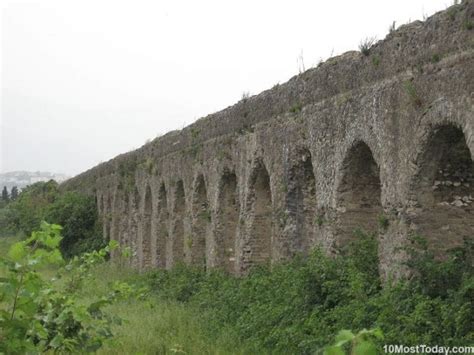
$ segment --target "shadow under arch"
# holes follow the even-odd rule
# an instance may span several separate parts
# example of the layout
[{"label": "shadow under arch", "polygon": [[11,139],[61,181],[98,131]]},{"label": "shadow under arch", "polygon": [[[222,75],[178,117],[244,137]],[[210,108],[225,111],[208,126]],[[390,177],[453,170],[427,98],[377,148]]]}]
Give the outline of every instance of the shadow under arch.
[{"label": "shadow under arch", "polygon": [[444,251],[461,245],[464,238],[474,238],[474,163],[462,129],[453,124],[443,124],[434,127],[430,133],[417,161],[418,171],[415,175],[411,185],[411,189],[416,198],[417,206],[420,210],[412,220],[415,233],[427,239],[431,248],[440,254]]},{"label": "shadow under arch", "polygon": [[138,244],[138,232],[140,220],[140,213],[139,209],[140,203],[140,194],[136,185],[130,199],[128,215],[129,215],[129,223],[128,234],[131,251],[132,252],[131,259],[131,265],[136,268],[140,267],[139,262],[140,262],[139,257],[140,250],[138,250],[139,245]]},{"label": "shadow under arch", "polygon": [[296,154],[297,163],[293,165],[289,171],[288,180],[287,206],[290,218],[296,226],[292,240],[292,252],[307,255],[314,242],[314,231],[315,215],[317,203],[316,194],[316,185],[311,154],[308,149],[300,149]]},{"label": "shadow under arch", "polygon": [[249,194],[247,203],[249,210],[250,221],[248,241],[243,251],[244,269],[248,269],[253,265],[271,262],[272,252],[273,224],[273,216],[272,197],[270,183],[270,178],[267,170],[263,162],[260,159],[256,164],[254,169],[250,177],[249,186]]},{"label": "shadow under arch", "polygon": [[190,261],[193,265],[206,267],[207,263],[207,241],[210,233],[211,219],[211,213],[207,196],[207,190],[203,175],[199,175],[196,179],[194,185],[194,190],[192,202],[192,222],[191,239],[189,243],[190,257]]},{"label": "shadow under arch", "polygon": [[141,267],[146,269],[152,267],[152,222],[153,210],[152,193],[151,188],[148,183],[145,192],[144,202],[144,206],[142,218],[142,244],[141,248],[142,256],[142,263]]},{"label": "shadow under arch", "polygon": [[167,268],[170,268],[184,261],[184,228],[185,206],[185,195],[184,184],[182,180],[176,182],[174,193],[174,200],[171,227],[171,234],[169,240],[171,247],[167,248],[171,251],[172,256],[168,264],[167,263]]},{"label": "shadow under arch", "polygon": [[155,231],[156,239],[156,243],[155,245],[156,249],[155,253],[156,257],[156,266],[161,268],[166,266],[166,244],[169,236],[168,233],[168,226],[169,216],[167,204],[167,193],[164,182],[162,183],[159,190],[158,197],[157,214],[156,233]]},{"label": "shadow under arch", "polygon": [[347,152],[342,164],[340,172],[341,179],[336,191],[337,201],[336,247],[341,248],[348,244],[354,237],[354,233],[357,229],[369,233],[378,233],[378,221],[383,212],[381,201],[381,192],[380,169],[374,158],[372,151],[366,143],[360,140],[355,142]]},{"label": "shadow under arch", "polygon": [[217,262],[217,266],[221,267],[229,273],[235,272],[236,256],[236,240],[238,223],[240,210],[237,179],[235,173],[230,171],[224,171],[221,178],[218,199],[218,208],[217,215],[218,221],[215,236],[216,240]]}]

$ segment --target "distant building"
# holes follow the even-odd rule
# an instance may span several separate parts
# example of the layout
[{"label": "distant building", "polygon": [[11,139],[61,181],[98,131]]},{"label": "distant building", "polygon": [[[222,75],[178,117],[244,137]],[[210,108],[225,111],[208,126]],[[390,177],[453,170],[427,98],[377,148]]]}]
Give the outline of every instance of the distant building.
[{"label": "distant building", "polygon": [[57,174],[49,172],[42,172],[14,171],[0,174],[0,187],[6,186],[9,192],[13,186],[17,186],[20,189],[22,189],[29,185],[39,182],[44,181],[54,180],[59,183],[63,182],[69,178],[69,176],[62,174]]}]

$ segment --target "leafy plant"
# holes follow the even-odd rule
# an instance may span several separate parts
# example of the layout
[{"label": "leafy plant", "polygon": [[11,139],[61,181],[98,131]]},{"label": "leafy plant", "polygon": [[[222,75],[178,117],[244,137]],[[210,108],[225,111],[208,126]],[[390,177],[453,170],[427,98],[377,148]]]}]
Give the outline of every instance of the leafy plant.
[{"label": "leafy plant", "polygon": [[432,55],[431,59],[431,63],[438,63],[441,59],[441,58],[440,54],[436,53]]},{"label": "leafy plant", "polygon": [[385,231],[389,226],[389,219],[383,214],[378,217],[378,223],[380,228]]},{"label": "leafy plant", "polygon": [[380,58],[379,56],[375,56],[372,58],[372,62],[374,66],[375,67],[377,68],[380,64]]},{"label": "leafy plant", "polygon": [[63,226],[60,247],[62,253],[64,257],[69,258],[82,253],[100,249],[106,246],[105,242],[102,235],[102,227],[99,221],[96,203],[93,197],[80,194],[76,192],[67,192],[55,198],[57,199],[47,207],[43,217],[49,222]]},{"label": "leafy plant", "polygon": [[290,112],[296,114],[301,112],[302,110],[302,105],[299,103],[294,104],[290,109]]},{"label": "leafy plant", "polygon": [[404,82],[404,87],[405,91],[409,97],[410,100],[414,106],[419,107],[422,105],[422,101],[412,81],[409,80]]},{"label": "leafy plant", "polygon": [[466,30],[472,30],[474,27],[474,21],[466,19],[463,23],[463,28]]},{"label": "leafy plant", "polygon": [[105,339],[112,336],[111,325],[120,320],[104,312],[104,307],[121,298],[132,295],[135,291],[129,285],[122,283],[114,284],[109,295],[88,302],[78,301],[76,291],[87,276],[91,266],[104,261],[106,256],[118,245],[112,242],[105,248],[74,259],[68,263],[58,276],[66,278],[64,289],[52,280],[45,280],[40,273],[43,268],[64,263],[59,248],[61,227],[42,222],[40,230],[33,232],[31,236],[25,240],[12,245],[7,256],[0,258],[0,264],[3,276],[0,280],[0,353],[15,354],[30,352],[92,352],[101,347]]},{"label": "leafy plant", "polygon": [[395,31],[396,27],[396,21],[393,21],[391,25],[389,27],[389,33],[391,33]]},{"label": "leafy plant", "polygon": [[206,221],[211,222],[212,217],[211,212],[208,208],[201,210],[198,216],[198,218],[202,219]]},{"label": "leafy plant", "polygon": [[[224,329],[233,334],[244,344],[250,344],[255,349],[254,353],[284,353],[305,354],[322,353],[326,347],[334,342],[334,335],[342,329],[383,329],[384,341],[388,344],[402,343],[409,345],[424,343],[442,343],[449,346],[473,344],[474,336],[472,329],[472,293],[474,284],[472,266],[472,243],[456,250],[448,260],[438,260],[427,254],[421,258],[416,253],[426,253],[417,247],[406,253],[414,253],[410,265],[415,271],[410,279],[382,285],[378,275],[379,262],[377,237],[359,231],[354,236],[354,240],[337,256],[327,256],[324,251],[317,248],[306,258],[296,258],[289,262],[267,266],[254,267],[246,277],[242,278],[230,276],[215,270],[204,271],[195,267],[183,266],[170,270],[156,270],[145,276],[158,300],[183,302],[193,310],[198,310],[203,331],[211,339],[216,339]],[[344,351],[365,339],[378,346],[379,339],[367,330],[353,334],[357,341],[348,340],[342,347]]]},{"label": "leafy plant", "polygon": [[347,353],[355,355],[376,355],[380,353],[380,349],[377,348],[376,341],[379,340],[383,340],[383,334],[381,330],[376,328],[370,330],[364,329],[355,334],[349,330],[342,330],[336,335],[335,342],[332,346],[326,347],[323,355],[343,355]]},{"label": "leafy plant", "polygon": [[324,224],[325,221],[323,216],[317,216],[315,220],[316,224],[320,227]]},{"label": "leafy plant", "polygon": [[359,47],[360,52],[365,56],[368,56],[370,53],[371,48],[372,48],[376,41],[376,38],[374,37],[368,37],[366,38],[360,42]]}]

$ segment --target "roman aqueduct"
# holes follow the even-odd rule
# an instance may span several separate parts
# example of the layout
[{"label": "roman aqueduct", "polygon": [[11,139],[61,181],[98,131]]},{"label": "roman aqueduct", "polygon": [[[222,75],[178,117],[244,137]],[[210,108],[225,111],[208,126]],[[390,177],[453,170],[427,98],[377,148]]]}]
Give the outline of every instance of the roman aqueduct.
[{"label": "roman aqueduct", "polygon": [[284,260],[318,246],[330,253],[339,253],[359,228],[376,234],[379,239],[380,270],[383,275],[396,271],[402,257],[399,250],[411,235],[423,235],[434,250],[441,252],[474,235],[474,2],[466,0],[421,22],[402,26],[372,47],[369,53],[349,52],[334,58],[260,94],[240,101],[235,105],[201,119],[182,130],[168,133],[136,150],[119,156],[64,183],[61,188],[82,191],[96,196],[105,236],[132,248],[134,255],[132,263],[139,268],[170,268],[179,262],[201,265],[209,268],[220,267],[237,274],[243,274],[254,264]]}]

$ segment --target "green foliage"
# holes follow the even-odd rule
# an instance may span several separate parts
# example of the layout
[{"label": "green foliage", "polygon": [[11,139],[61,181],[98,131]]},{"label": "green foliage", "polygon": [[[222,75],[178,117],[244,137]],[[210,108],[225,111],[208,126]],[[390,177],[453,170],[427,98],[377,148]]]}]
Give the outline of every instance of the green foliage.
[{"label": "green foliage", "polygon": [[[472,266],[472,246],[467,245],[455,251],[448,260],[440,261],[417,246],[410,248],[411,266],[418,270],[409,281],[402,281],[382,287],[378,274],[379,264],[377,238],[357,231],[353,242],[341,251],[338,257],[329,257],[322,251],[317,249],[306,259],[297,258],[290,262],[269,267],[254,268],[245,278],[236,278],[219,271],[205,272],[199,269],[182,266],[169,271],[161,270],[148,273],[148,281],[158,298],[167,301],[178,301],[197,309],[202,315],[202,325],[208,337],[217,339],[223,330],[232,332],[245,344],[250,344],[261,352],[308,354],[322,352],[341,329],[383,329],[385,343],[413,345],[423,343],[454,345],[468,345],[474,341],[472,296],[474,288]],[[373,339],[373,345],[378,346],[379,330],[363,331],[354,334],[355,342],[349,342],[358,349],[364,348],[370,355],[374,351],[368,340]]]},{"label": "green foliage", "polygon": [[411,245],[404,249],[408,256],[407,265],[409,269],[413,270],[412,278],[416,281],[421,292],[426,295],[434,298],[439,297],[444,298],[448,296],[453,289],[460,289],[465,281],[474,274],[474,240],[466,238],[462,247],[455,248],[448,251],[447,259],[441,262],[436,257],[433,251],[428,246],[428,242],[422,237],[415,235],[410,238]]},{"label": "green foliage", "polygon": [[466,30],[472,30],[474,27],[474,21],[467,19],[463,22],[463,28]]},{"label": "green foliage", "polygon": [[296,114],[301,112],[302,110],[302,105],[301,103],[297,103],[295,104],[290,108],[290,112]]},{"label": "green foliage", "polygon": [[459,8],[459,4],[455,2],[454,3],[451,7],[450,6],[447,10],[447,14],[450,20],[453,21],[455,20],[457,12],[458,12]]},{"label": "green foliage", "polygon": [[416,107],[421,107],[422,103],[422,101],[412,81],[409,80],[404,82],[404,88],[412,104]]},{"label": "green foliage", "polygon": [[105,242],[102,237],[101,226],[98,220],[97,210],[95,201],[93,197],[84,195],[74,192],[66,192],[65,194],[58,196],[54,202],[48,207],[45,214],[45,218],[48,222],[58,224],[63,226],[61,248],[63,255],[67,258],[86,252],[99,249],[105,246]]},{"label": "green foliage", "polygon": [[10,200],[10,196],[9,194],[6,186],[5,185],[2,191],[1,199],[4,203],[8,203]]},{"label": "green foliage", "polygon": [[19,193],[18,188],[17,186],[13,186],[11,190],[11,192],[10,197],[11,201],[15,201],[18,197]]},{"label": "green foliage", "polygon": [[208,209],[203,209],[199,214],[199,218],[204,220],[208,222],[211,222],[212,216],[211,211]]},{"label": "green foliage", "polygon": [[375,56],[372,58],[372,62],[374,66],[375,67],[377,68],[380,64],[380,58],[379,56]]},{"label": "green foliage", "polygon": [[436,53],[434,54],[433,54],[430,61],[434,64],[434,63],[438,63],[441,59],[441,58],[440,54]]},{"label": "green foliage", "polygon": [[102,346],[104,340],[112,336],[111,325],[118,320],[104,311],[104,307],[123,297],[131,296],[134,292],[127,284],[116,283],[108,295],[88,302],[78,300],[76,292],[88,274],[91,266],[104,261],[107,254],[118,245],[112,244],[97,252],[90,253],[74,259],[65,267],[59,276],[66,280],[63,287],[52,280],[46,280],[40,275],[41,268],[64,263],[59,249],[61,226],[41,222],[41,230],[33,232],[26,240],[12,244],[7,257],[0,257],[1,274],[0,283],[0,353],[19,354],[30,352],[40,353],[50,351],[57,353],[86,352],[93,352]]},{"label": "green foliage", "polygon": [[200,130],[198,128],[192,127],[190,128],[191,136],[192,140],[194,140],[198,138],[200,134]]},{"label": "green foliage", "polygon": [[48,206],[53,203],[59,194],[58,189],[58,185],[55,181],[51,180],[47,182],[39,182],[25,188],[18,197],[16,201],[10,203],[0,215],[0,225],[3,231],[17,232],[21,232],[27,235],[31,235],[32,231],[38,229],[41,221],[45,219],[45,216]]},{"label": "green foliage", "polygon": [[32,231],[38,229],[42,220],[63,226],[61,249],[63,256],[68,257],[90,251],[99,249],[105,246],[102,235],[101,227],[98,220],[97,207],[93,197],[80,194],[76,192],[68,192],[60,194],[57,183],[52,180],[48,182],[40,182],[29,186],[20,193],[15,201],[11,201],[6,207],[0,209],[0,230],[2,234],[13,234],[22,233],[29,236]]},{"label": "green foliage", "polygon": [[155,167],[155,166],[154,162],[152,158],[147,158],[140,164],[143,169],[149,174],[153,174]]},{"label": "green foliage", "polygon": [[379,329],[372,329],[370,330],[364,329],[355,334],[349,330],[342,330],[336,335],[335,342],[332,346],[327,347],[324,351],[324,355],[343,355],[347,353],[357,355],[375,355],[379,354],[381,349],[377,347],[376,342],[383,339],[383,332]]},{"label": "green foliage", "polygon": [[320,216],[322,215],[318,216],[317,216],[315,220],[316,224],[320,227],[323,225],[325,221],[324,216]]},{"label": "green foliage", "polygon": [[389,226],[389,219],[383,214],[378,217],[378,223],[380,228],[384,231],[386,231]]},{"label": "green foliage", "polygon": [[360,42],[359,47],[360,52],[365,56],[368,56],[370,53],[371,49],[375,43],[376,42],[376,38],[374,37],[369,37],[367,38],[366,38]]},{"label": "green foliage", "polygon": [[127,192],[133,191],[135,184],[135,174],[138,164],[136,158],[129,158],[121,161],[118,166],[118,173],[120,177],[119,188]]}]

